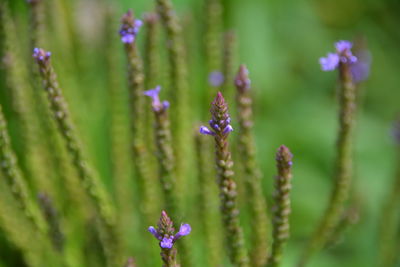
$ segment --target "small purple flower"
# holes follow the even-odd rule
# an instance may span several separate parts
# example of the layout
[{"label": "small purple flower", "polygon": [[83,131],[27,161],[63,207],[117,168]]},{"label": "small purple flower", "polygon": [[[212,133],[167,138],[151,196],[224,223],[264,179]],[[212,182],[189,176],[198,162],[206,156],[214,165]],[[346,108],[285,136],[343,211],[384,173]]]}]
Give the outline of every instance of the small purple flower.
[{"label": "small purple flower", "polygon": [[174,242],[173,238],[168,237],[164,237],[161,241],[160,243],[160,247],[162,248],[171,249],[173,246],[173,240]]},{"label": "small purple flower", "polygon": [[159,111],[168,109],[170,105],[168,101],[165,101],[161,102],[159,98],[159,94],[161,90],[161,86],[157,86],[156,88],[148,90],[144,92],[144,95],[148,96],[152,98],[152,104],[153,110],[158,112]]},{"label": "small purple flower", "polygon": [[151,225],[148,229],[149,232],[155,237],[159,240],[163,239],[162,238],[159,234],[157,230],[152,226]]},{"label": "small purple flower", "polygon": [[219,71],[214,71],[210,73],[208,79],[209,84],[214,87],[218,87],[222,85],[225,79],[224,80],[224,75]]},{"label": "small purple flower", "polygon": [[331,71],[337,68],[339,64],[339,57],[337,54],[333,53],[329,53],[328,52],[327,57],[321,57],[319,60],[319,62],[323,71]]},{"label": "small purple flower", "polygon": [[34,48],[33,51],[33,55],[32,55],[37,61],[42,62],[47,61],[51,56],[51,52],[46,52],[45,50],[38,48]]},{"label": "small purple flower", "polygon": [[122,18],[122,25],[120,30],[119,33],[121,37],[121,41],[126,44],[130,44],[134,43],[134,42],[139,31],[139,30],[143,24],[143,22],[139,19],[134,19],[132,11],[128,11]]},{"label": "small purple flower", "polygon": [[231,119],[227,111],[226,103],[221,93],[219,91],[217,95],[217,96],[212,104],[212,107],[216,106],[220,107],[225,110],[224,114],[221,115],[223,116],[212,115],[212,119],[210,120],[209,121],[210,128],[203,126],[200,127],[200,133],[202,134],[215,136],[217,135],[226,137],[229,133],[233,131],[233,127],[230,125]]},{"label": "small purple flower", "polygon": [[348,41],[344,40],[342,40],[335,43],[336,51],[337,49],[338,53],[342,53],[347,50],[350,50],[352,47],[352,43]]},{"label": "small purple flower", "polygon": [[233,131],[233,127],[229,124],[228,124],[223,131],[224,135],[225,134],[229,133]]},{"label": "small purple flower", "polygon": [[202,134],[206,135],[210,135],[214,136],[215,134],[214,132],[209,129],[209,128],[205,126],[201,126],[199,132]]},{"label": "small purple flower", "polygon": [[342,40],[335,43],[336,51],[336,53],[328,53],[326,57],[320,57],[319,62],[323,71],[332,71],[338,67],[340,62],[349,64],[353,64],[357,62],[357,57],[354,56],[351,51],[352,46],[352,42]]},{"label": "small purple flower", "polygon": [[180,228],[178,233],[175,235],[174,240],[175,241],[182,237],[182,236],[186,236],[186,235],[190,234],[191,230],[191,226],[188,224],[182,224]]},{"label": "small purple flower", "polygon": [[188,224],[182,224],[178,232],[174,235],[173,234],[173,227],[168,230],[159,225],[159,229],[157,229],[152,226],[149,227],[148,230],[156,239],[160,241],[159,245],[160,245],[161,248],[166,249],[171,249],[176,241],[182,237],[190,234],[191,230],[191,226]]},{"label": "small purple flower", "polygon": [[127,44],[128,43],[133,43],[135,39],[135,36],[132,34],[124,34],[122,35],[121,33],[121,40],[122,42]]},{"label": "small purple flower", "polygon": [[239,70],[235,78],[235,84],[236,86],[240,91],[249,90],[251,85],[251,81],[249,78],[249,72],[247,68],[243,63],[241,66],[240,64]]}]

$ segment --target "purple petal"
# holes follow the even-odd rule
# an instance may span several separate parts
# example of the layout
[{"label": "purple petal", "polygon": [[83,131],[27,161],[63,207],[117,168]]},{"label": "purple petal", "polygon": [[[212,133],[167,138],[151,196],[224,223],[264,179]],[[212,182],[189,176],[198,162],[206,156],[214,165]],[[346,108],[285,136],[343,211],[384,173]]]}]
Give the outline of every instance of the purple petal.
[{"label": "purple petal", "polygon": [[152,226],[151,225],[148,229],[148,230],[153,236],[159,240],[161,240],[161,237],[157,230]]},{"label": "purple petal", "polygon": [[166,100],[162,102],[162,104],[164,109],[168,109],[170,105],[169,101]]},{"label": "purple petal", "polygon": [[204,126],[201,126],[199,132],[202,134],[206,135],[210,135],[214,136],[215,134],[215,133],[211,131],[208,127]]},{"label": "purple petal", "polygon": [[190,234],[191,230],[191,226],[188,224],[182,224],[180,227],[178,234],[182,235],[180,236],[185,236],[189,234]]},{"label": "purple petal", "polygon": [[142,20],[138,19],[135,20],[135,25],[134,25],[137,30],[138,30],[143,24]]},{"label": "purple petal", "polygon": [[339,54],[342,53],[347,50],[348,52],[352,47],[352,43],[350,41],[342,40],[335,43],[335,45],[336,49]]},{"label": "purple petal", "polygon": [[173,240],[174,239],[165,237],[161,240],[160,245],[160,247],[163,248],[171,249],[173,245]]},{"label": "purple petal", "polygon": [[224,81],[224,75],[219,71],[214,71],[209,74],[208,81],[211,86],[217,87],[221,86]]},{"label": "purple petal", "polygon": [[173,239],[175,241],[179,239],[183,236],[185,236],[189,234],[190,234],[191,230],[191,226],[188,224],[182,224],[179,231],[175,236]]},{"label": "purple petal", "polygon": [[339,58],[338,54],[333,53],[329,53],[328,52],[327,57],[321,57],[319,60],[319,62],[323,71],[331,71],[337,68],[339,64]]},{"label": "purple petal", "polygon": [[121,37],[121,41],[126,44],[133,43],[135,39],[135,36],[132,34],[126,34]]},{"label": "purple petal", "polygon": [[233,128],[229,123],[225,128],[223,132],[223,134],[226,134],[233,131]]},{"label": "purple petal", "polygon": [[154,99],[156,96],[157,98],[159,94],[161,89],[161,86],[157,86],[156,88],[145,91],[144,90],[144,95],[151,97]]},{"label": "purple petal", "polygon": [[157,230],[152,226],[151,225],[148,229],[148,230],[151,234],[155,236],[157,234]]}]

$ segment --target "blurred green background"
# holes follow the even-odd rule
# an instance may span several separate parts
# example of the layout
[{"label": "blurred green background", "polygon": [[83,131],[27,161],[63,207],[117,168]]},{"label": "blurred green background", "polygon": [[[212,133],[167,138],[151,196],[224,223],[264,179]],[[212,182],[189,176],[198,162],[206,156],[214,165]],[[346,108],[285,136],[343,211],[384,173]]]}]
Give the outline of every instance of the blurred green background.
[{"label": "blurred green background", "polygon": [[[294,155],[294,173],[292,197],[293,212],[291,219],[292,236],[287,248],[283,266],[293,266],[326,206],[332,186],[332,167],[335,154],[335,139],[337,127],[337,102],[335,96],[336,72],[321,72],[318,59],[334,49],[334,42],[341,39],[348,40],[363,39],[372,55],[371,73],[369,79],[360,85],[360,102],[356,134],[354,194],[361,205],[359,222],[348,229],[338,245],[323,251],[314,258],[309,266],[377,266],[378,230],[383,202],[391,187],[396,166],[400,164],[396,156],[396,146],[389,133],[393,120],[399,111],[400,85],[400,2],[396,0],[306,0],[300,1],[224,0],[225,29],[235,29],[238,38],[237,63],[246,63],[250,71],[255,100],[257,155],[264,174],[263,184],[265,194],[270,201],[275,170],[275,152],[279,145],[284,144],[291,148]],[[104,38],[102,30],[104,26],[101,7],[105,1],[86,0],[64,1],[55,0],[61,10],[68,10],[64,15],[55,14],[48,21],[51,30],[49,47],[44,47],[53,52],[55,66],[61,86],[64,90],[87,151],[105,183],[111,187],[110,174],[111,173],[108,129],[110,121],[103,49]],[[202,33],[199,29],[203,20],[203,0],[174,0],[175,5],[186,25],[194,26],[195,31],[185,35],[189,44],[188,59],[190,66],[189,80],[197,114],[204,104],[194,100],[206,86],[207,76],[202,69]],[[111,2],[116,8],[115,35],[107,37],[116,39],[120,15],[131,7],[138,16],[153,9],[153,0],[120,0]],[[18,25],[18,34],[22,47],[28,47],[27,28],[27,8],[24,0],[8,0]],[[121,82],[125,77],[123,50],[121,45],[114,55],[120,59]],[[68,25],[60,20],[71,15],[76,25]],[[204,119],[196,115],[197,120]],[[233,120],[236,114],[232,111]]]}]

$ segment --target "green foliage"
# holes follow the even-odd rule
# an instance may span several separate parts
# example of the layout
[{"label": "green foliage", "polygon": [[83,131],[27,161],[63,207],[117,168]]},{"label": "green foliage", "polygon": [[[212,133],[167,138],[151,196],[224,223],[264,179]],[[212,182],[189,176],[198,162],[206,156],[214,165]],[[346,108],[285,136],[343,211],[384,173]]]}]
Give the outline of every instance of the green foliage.
[{"label": "green foliage", "polygon": [[[348,226],[342,237],[334,238],[336,244],[322,251],[311,260],[308,266],[333,267],[376,266],[379,258],[379,228],[383,206],[389,193],[395,168],[399,164],[396,158],[394,145],[388,134],[391,123],[399,110],[400,58],[398,47],[400,36],[398,29],[400,5],[397,1],[385,0],[312,0],[299,1],[223,0],[223,25],[212,29],[235,30],[238,54],[236,58],[247,65],[252,83],[254,107],[256,158],[263,174],[262,190],[268,204],[272,203],[273,177],[276,173],[274,160],[276,148],[283,143],[289,147],[294,155],[290,224],[291,232],[281,266],[293,266],[297,261],[306,242],[315,228],[329,200],[329,194],[334,183],[332,179],[334,168],[337,106],[335,98],[336,75],[332,73],[321,73],[317,59],[331,49],[333,42],[342,39],[365,39],[373,58],[371,77],[360,86],[358,120],[355,131],[355,171],[352,194],[357,196],[360,218],[357,224]],[[52,52],[53,63],[73,121],[84,151],[106,189],[104,194],[110,194],[116,200],[124,235],[124,262],[131,255],[139,266],[161,266],[156,241],[146,232],[145,218],[141,198],[140,183],[132,173],[133,160],[130,149],[128,94],[124,48],[119,42],[118,25],[121,16],[130,7],[139,18],[145,12],[157,10],[155,1],[141,0],[100,1],[90,0],[44,0],[44,32],[41,36],[43,48]],[[51,247],[51,243],[41,234],[36,232],[11,194],[4,175],[0,173],[0,266],[61,266],[63,260],[69,266],[104,266],[104,257],[98,236],[94,208],[77,181],[76,172],[70,163],[62,162],[70,174],[68,182],[61,180],[62,173],[53,174],[57,160],[51,159],[49,169],[39,171],[35,174],[51,172],[52,181],[45,193],[64,203],[55,203],[65,237],[65,247],[61,258]],[[183,113],[189,112],[191,117],[180,129],[173,129],[173,136],[186,135],[180,144],[179,160],[188,160],[180,172],[183,211],[178,220],[192,224],[193,233],[184,240],[190,242],[194,266],[205,266],[208,244],[202,231],[199,208],[199,186],[191,128],[206,113],[211,94],[207,83],[209,68],[221,65],[218,61],[207,61],[207,53],[221,57],[223,50],[213,53],[204,51],[207,46],[204,42],[216,36],[204,36],[204,3],[214,1],[174,0],[173,4],[183,24],[182,35],[186,48],[187,67],[188,87]],[[31,59],[32,26],[29,22],[28,6],[24,1],[0,0],[10,7],[17,38],[14,45],[26,74],[36,68]],[[30,164],[23,148],[27,144],[20,137],[21,121],[12,108],[14,94],[9,91],[4,70],[5,50],[1,45],[0,103],[4,110],[12,145],[20,164]],[[178,77],[169,77],[166,39],[163,27],[158,27],[158,63],[157,82],[168,90],[161,96],[173,95],[172,103],[181,101],[171,86]],[[33,184],[28,167],[20,166],[33,194],[38,195],[40,182]],[[237,130],[231,133],[234,160],[238,158],[237,143]],[[145,30],[138,35],[138,48],[144,56]],[[236,110],[230,110],[233,129],[238,128]],[[244,225],[246,246],[250,248],[248,233],[252,231],[250,225]],[[248,212],[241,212],[241,221],[249,222]],[[213,212],[219,211],[215,200],[208,208]],[[171,119],[176,120],[181,115],[180,111],[173,114]],[[244,202],[239,202],[241,210],[249,209]],[[47,153],[54,152],[47,146],[41,146]],[[110,18],[107,11],[110,5],[113,11]],[[221,260],[229,266],[224,253]],[[114,100],[125,107],[115,107]],[[154,146],[148,144],[150,150],[154,155]],[[117,91],[116,100],[109,97]],[[35,112],[36,121],[43,121]],[[122,161],[115,162],[117,153]],[[2,45],[6,36],[0,35]],[[159,215],[154,215],[153,222],[157,221]],[[152,130],[146,130],[146,134],[152,135]],[[115,126],[115,119],[122,124]],[[146,81],[152,87],[157,84]],[[217,43],[213,38],[212,48]]]}]

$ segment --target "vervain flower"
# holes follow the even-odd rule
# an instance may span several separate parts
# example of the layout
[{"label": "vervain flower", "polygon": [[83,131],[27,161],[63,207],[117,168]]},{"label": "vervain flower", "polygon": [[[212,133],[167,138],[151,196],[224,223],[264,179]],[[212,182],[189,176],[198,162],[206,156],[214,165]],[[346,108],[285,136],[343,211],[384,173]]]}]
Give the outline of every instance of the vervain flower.
[{"label": "vervain flower", "polygon": [[348,41],[343,41],[343,40],[336,43],[335,42],[336,52],[337,53],[328,53],[326,57],[320,57],[319,62],[323,71],[332,71],[336,69],[339,65],[339,62],[352,64],[357,62],[357,57],[354,56],[351,51],[352,45],[352,43]]},{"label": "vervain flower", "polygon": [[33,57],[38,61],[43,61],[41,62],[48,60],[51,56],[51,52],[47,51],[46,53],[43,49],[35,48],[34,47],[33,53]]},{"label": "vervain flower", "polygon": [[152,98],[152,106],[154,111],[158,112],[168,108],[169,107],[169,103],[170,102],[166,101],[161,102],[159,98],[159,94],[161,89],[161,86],[157,86],[156,88],[148,90],[144,92],[144,95],[148,96]]},{"label": "vervain flower", "polygon": [[[233,131],[233,127],[230,124],[231,120],[229,114],[226,112],[222,114],[219,114],[213,113],[212,119],[209,122],[210,128],[209,128],[205,126],[201,126],[199,130],[201,134],[210,135],[214,136],[217,135],[227,136],[229,133]],[[223,98],[221,93],[218,93],[218,96],[215,101],[222,101]],[[226,105],[225,102],[221,103],[214,102],[217,104],[224,105]]]},{"label": "vervain flower", "polygon": [[208,79],[209,84],[214,87],[218,87],[222,85],[225,79],[224,80],[224,75],[219,71],[214,71],[210,73]]},{"label": "vervain flower", "polygon": [[182,224],[180,227],[179,231],[174,235],[174,231],[173,224],[172,220],[170,219],[165,211],[162,211],[162,213],[159,224],[158,225],[158,229],[152,226],[149,227],[148,230],[156,239],[160,241],[159,245],[160,245],[161,248],[166,249],[171,249],[176,241],[180,239],[183,236],[189,235],[191,231],[191,226],[188,224]]},{"label": "vervain flower", "polygon": [[141,20],[133,18],[133,14],[131,10],[130,10],[123,16],[122,20],[122,24],[121,28],[119,32],[121,37],[121,41],[126,44],[129,44],[134,42],[139,31],[139,30],[143,23]]}]

